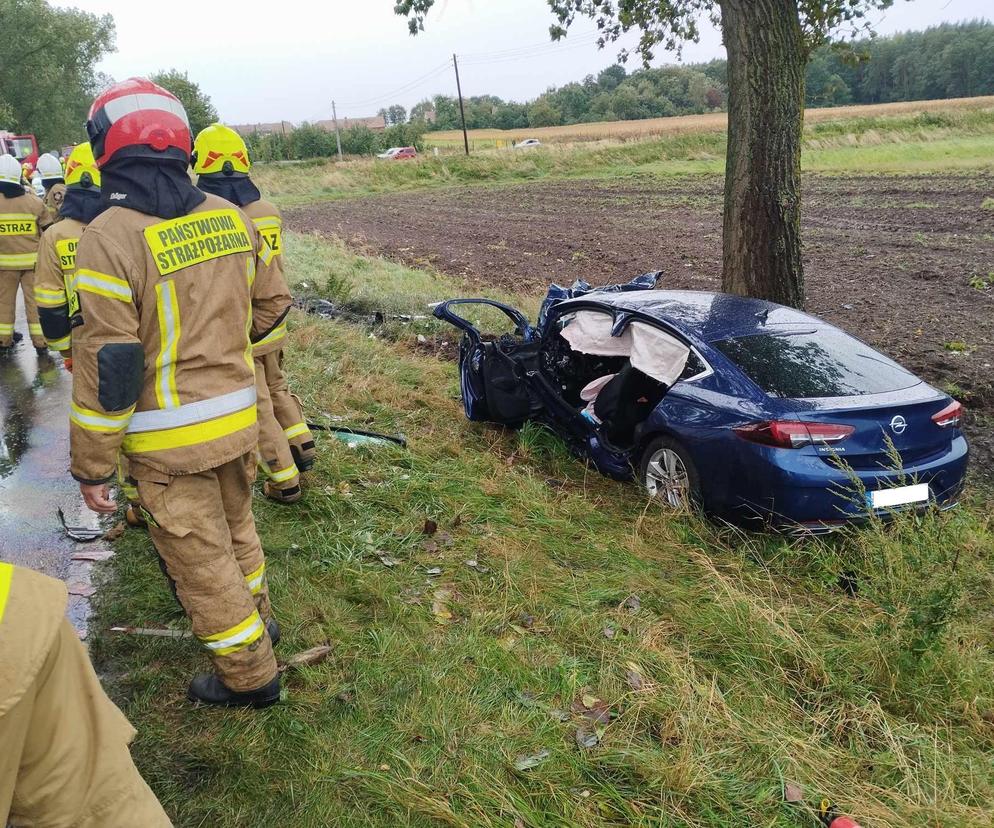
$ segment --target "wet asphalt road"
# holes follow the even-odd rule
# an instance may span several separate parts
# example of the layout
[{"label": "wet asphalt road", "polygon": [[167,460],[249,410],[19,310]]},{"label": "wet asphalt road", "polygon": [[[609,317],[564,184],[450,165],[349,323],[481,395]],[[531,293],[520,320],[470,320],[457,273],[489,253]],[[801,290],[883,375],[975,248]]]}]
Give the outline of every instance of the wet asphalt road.
[{"label": "wet asphalt road", "polygon": [[70,592],[68,615],[81,634],[85,634],[88,611],[88,596],[92,591],[89,562],[73,560],[74,555],[99,553],[105,547],[102,541],[87,545],[74,543],[65,536],[56,513],[61,506],[70,525],[97,526],[96,516],[84,506],[77,485],[69,473],[68,416],[71,392],[71,376],[65,371],[57,354],[38,357],[29,340],[22,304],[19,297],[16,327],[25,337],[9,354],[0,357],[0,560],[26,566],[67,581]]}]

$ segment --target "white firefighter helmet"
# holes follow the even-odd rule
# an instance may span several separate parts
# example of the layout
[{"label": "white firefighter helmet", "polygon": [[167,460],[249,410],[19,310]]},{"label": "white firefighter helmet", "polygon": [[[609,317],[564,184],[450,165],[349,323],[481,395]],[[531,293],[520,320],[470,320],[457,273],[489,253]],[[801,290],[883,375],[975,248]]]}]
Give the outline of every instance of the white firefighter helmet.
[{"label": "white firefighter helmet", "polygon": [[14,157],[5,153],[0,155],[0,183],[11,183],[20,184],[22,175],[21,163]]},{"label": "white firefighter helmet", "polygon": [[51,153],[45,153],[39,157],[36,167],[37,172],[41,175],[42,180],[59,179],[63,178],[63,171],[62,166],[57,157]]}]

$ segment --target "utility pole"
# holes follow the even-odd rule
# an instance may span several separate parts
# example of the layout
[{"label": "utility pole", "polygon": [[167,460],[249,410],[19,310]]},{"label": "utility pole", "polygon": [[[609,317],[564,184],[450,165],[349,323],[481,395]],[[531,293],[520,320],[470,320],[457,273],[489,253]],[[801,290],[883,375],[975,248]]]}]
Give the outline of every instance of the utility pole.
[{"label": "utility pole", "polygon": [[456,54],[453,54],[453,60],[457,84],[462,127],[464,138],[465,153],[468,157],[470,155],[463,99],[459,74],[457,58]]},{"label": "utility pole", "polygon": [[338,121],[337,116],[336,104],[334,100],[332,103],[333,109],[333,116],[335,132],[336,135],[337,149],[339,160],[343,160],[343,154]]}]

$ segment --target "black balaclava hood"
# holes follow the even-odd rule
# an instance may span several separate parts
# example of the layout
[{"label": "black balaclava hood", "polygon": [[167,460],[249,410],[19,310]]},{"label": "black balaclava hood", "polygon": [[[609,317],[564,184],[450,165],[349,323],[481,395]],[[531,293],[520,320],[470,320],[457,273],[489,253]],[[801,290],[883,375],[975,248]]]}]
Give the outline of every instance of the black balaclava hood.
[{"label": "black balaclava hood", "polygon": [[230,175],[223,173],[200,174],[197,187],[203,191],[223,198],[240,207],[260,200],[261,194],[248,175],[235,173]]},{"label": "black balaclava hood", "polygon": [[101,199],[101,189],[94,187],[87,188],[79,185],[71,185],[66,189],[63,201],[59,209],[60,216],[76,220],[84,224],[88,224],[107,208],[107,204]]},{"label": "black balaclava hood", "polygon": [[64,183],[64,178],[60,177],[44,179],[42,179],[42,183],[45,191],[47,193],[57,184]]},{"label": "black balaclava hood", "polygon": [[151,151],[142,146],[117,151],[111,160],[101,166],[101,192],[105,206],[120,206],[165,219],[176,218],[187,214],[202,203],[207,196],[194,186],[188,174],[188,159],[180,151],[172,149],[150,156]]},{"label": "black balaclava hood", "polygon": [[13,198],[25,195],[25,189],[20,183],[12,182],[0,182],[0,194],[7,198]]}]

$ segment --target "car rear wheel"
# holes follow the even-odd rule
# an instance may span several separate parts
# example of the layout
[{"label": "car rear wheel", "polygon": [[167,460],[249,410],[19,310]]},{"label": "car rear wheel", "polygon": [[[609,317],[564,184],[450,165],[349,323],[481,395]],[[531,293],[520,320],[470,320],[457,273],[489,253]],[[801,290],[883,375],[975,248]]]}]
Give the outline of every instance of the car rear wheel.
[{"label": "car rear wheel", "polygon": [[673,509],[688,509],[701,503],[700,480],[695,465],[686,450],[675,440],[669,437],[662,436],[653,440],[647,447],[643,454],[641,466],[641,481],[650,497]]}]

